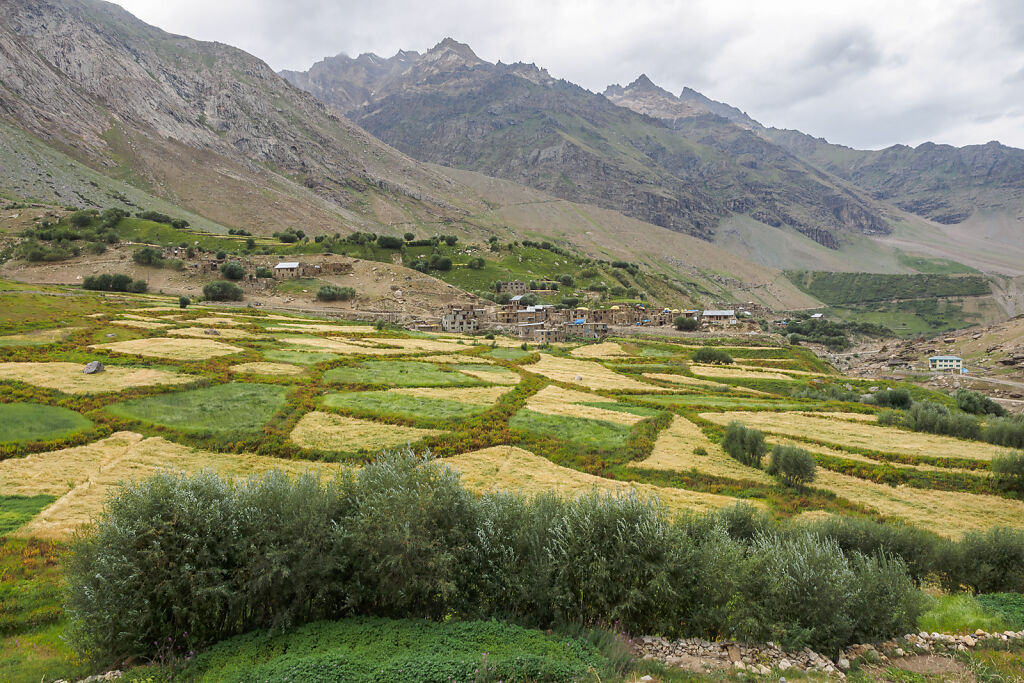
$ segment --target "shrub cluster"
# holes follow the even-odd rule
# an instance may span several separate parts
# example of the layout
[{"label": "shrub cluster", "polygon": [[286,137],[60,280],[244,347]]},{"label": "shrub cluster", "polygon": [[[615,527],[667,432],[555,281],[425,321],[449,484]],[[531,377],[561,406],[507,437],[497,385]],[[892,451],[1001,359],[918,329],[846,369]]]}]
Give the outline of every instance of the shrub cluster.
[{"label": "shrub cluster", "polygon": [[225,281],[214,281],[204,285],[203,290],[204,298],[214,301],[240,301],[243,297],[243,290],[237,285],[231,282]]},{"label": "shrub cluster", "polygon": [[732,356],[724,350],[705,346],[696,350],[692,357],[694,362],[702,363],[723,364],[731,364],[734,362]]},{"label": "shrub cluster", "polygon": [[139,265],[160,268],[168,267],[176,270],[180,270],[184,268],[184,262],[179,259],[164,259],[161,251],[154,247],[144,247],[133,252],[132,257],[133,261]]},{"label": "shrub cluster", "polygon": [[699,321],[695,318],[690,317],[679,315],[681,316],[676,316],[673,322],[675,329],[682,331],[693,331],[699,328]]},{"label": "shrub cluster", "polygon": [[1008,490],[1024,493],[1024,452],[1002,454],[994,457],[991,462],[991,470],[999,485]]},{"label": "shrub cluster", "polygon": [[762,465],[762,459],[767,450],[767,448],[763,434],[759,430],[749,428],[737,421],[733,421],[728,424],[722,443],[723,450],[731,457],[748,466],[760,469]]},{"label": "shrub cluster", "polygon": [[146,481],[123,484],[90,531],[74,540],[65,568],[72,638],[81,651],[103,661],[131,655],[152,656],[155,642],[187,633],[190,649],[258,628],[285,629],[311,621],[357,615],[443,619],[496,618],[542,628],[563,624],[616,623],[628,632],[776,640],[788,646],[808,645],[833,650],[854,639],[878,640],[913,627],[922,602],[902,559],[844,550],[838,541],[805,529],[777,527],[746,510],[672,521],[657,501],[589,494],[569,501],[546,495],[530,500],[509,494],[475,495],[461,486],[457,474],[437,461],[424,461],[409,453],[383,457],[358,471],[324,482],[311,473],[294,480],[277,471],[242,482],[227,482],[208,472],[192,476],[161,474]]},{"label": "shrub cluster", "polygon": [[770,475],[779,477],[784,482],[791,485],[801,485],[812,482],[815,478],[816,464],[812,455],[807,451],[794,446],[782,445],[777,444],[772,448],[769,466],[766,471]]},{"label": "shrub cluster", "polygon": [[83,280],[83,288],[88,290],[145,293],[148,288],[146,280],[133,280],[129,275],[123,274],[101,274],[86,276]]},{"label": "shrub cluster", "polygon": [[960,389],[956,390],[955,397],[957,407],[964,412],[980,415],[992,415],[1002,417],[1008,414],[1005,408],[992,399],[980,393],[966,389]]},{"label": "shrub cluster", "polygon": [[324,301],[347,301],[353,299],[357,293],[353,287],[340,287],[332,285],[326,285],[319,288],[316,295],[317,300]]},{"label": "shrub cluster", "polygon": [[984,422],[972,415],[959,411],[952,411],[942,405],[927,401],[913,403],[907,412],[887,411],[879,415],[880,424],[901,426],[910,430],[984,441],[996,445],[1011,448],[1024,448],[1024,416],[1019,415],[1002,417],[988,416]]},{"label": "shrub cluster", "polygon": [[913,402],[908,390],[903,388],[878,391],[870,396],[870,402],[883,407],[903,409],[909,408]]},{"label": "shrub cluster", "polygon": [[224,277],[230,280],[241,280],[245,275],[245,270],[243,265],[239,262],[235,261],[231,261],[220,266],[220,271]]}]

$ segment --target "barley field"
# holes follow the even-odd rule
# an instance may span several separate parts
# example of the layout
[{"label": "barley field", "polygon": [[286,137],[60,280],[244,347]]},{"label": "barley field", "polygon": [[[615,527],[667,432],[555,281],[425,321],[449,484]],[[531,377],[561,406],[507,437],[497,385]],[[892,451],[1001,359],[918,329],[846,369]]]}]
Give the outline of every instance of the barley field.
[{"label": "barley field", "polygon": [[[219,306],[177,307],[177,300],[150,294],[119,310],[88,308],[62,319],[61,328],[16,329],[0,338],[0,417],[9,416],[0,432],[0,496],[40,496],[42,508],[16,532],[26,537],[65,538],[94,515],[117,481],[143,478],[161,470],[193,472],[204,467],[237,477],[277,467],[293,474],[312,467],[328,473],[359,465],[387,450],[408,448],[444,459],[475,489],[576,495],[593,489],[656,496],[676,511],[711,509],[750,501],[780,516],[865,513],[886,519],[900,519],[950,537],[999,524],[1024,528],[1024,503],[992,484],[988,463],[1007,448],[879,425],[874,405],[799,398],[824,383],[842,386],[852,380],[827,372],[804,351],[754,336],[747,347],[733,339],[711,344],[739,359],[730,365],[702,365],[688,362],[698,346],[669,339],[615,338],[538,346],[503,336],[410,333],[342,320]],[[725,426],[734,420],[765,432],[768,447],[788,444],[808,450],[819,462],[814,481],[799,489],[729,457],[721,446]],[[92,359],[105,363],[105,373],[84,376],[80,369]],[[919,389],[917,395],[952,405],[950,397]],[[878,382],[883,388],[901,388],[897,382]]]}]

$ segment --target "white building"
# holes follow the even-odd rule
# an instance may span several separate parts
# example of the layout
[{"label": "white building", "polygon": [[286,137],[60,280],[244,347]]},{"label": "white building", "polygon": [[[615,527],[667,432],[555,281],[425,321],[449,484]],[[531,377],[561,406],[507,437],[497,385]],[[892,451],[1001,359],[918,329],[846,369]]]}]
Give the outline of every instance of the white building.
[{"label": "white building", "polygon": [[929,358],[929,370],[935,372],[955,372],[960,373],[964,372],[963,361],[961,357],[949,355],[937,355]]}]

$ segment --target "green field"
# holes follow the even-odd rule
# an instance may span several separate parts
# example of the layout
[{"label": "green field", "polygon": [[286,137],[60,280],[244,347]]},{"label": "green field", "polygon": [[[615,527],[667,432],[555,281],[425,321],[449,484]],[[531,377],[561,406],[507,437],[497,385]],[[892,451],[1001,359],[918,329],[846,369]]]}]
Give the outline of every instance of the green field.
[{"label": "green field", "polygon": [[207,388],[166,394],[114,404],[108,407],[109,412],[121,417],[189,432],[209,432],[220,433],[253,432],[262,428],[270,418],[285,405],[285,387],[262,384],[251,384],[235,382]]},{"label": "green field", "polygon": [[421,362],[395,360],[397,361],[366,361],[350,366],[343,366],[326,371],[323,376],[325,382],[333,383],[382,385],[407,387],[468,386],[482,384],[479,380],[458,372],[444,370],[433,364]]},{"label": "green field", "polygon": [[272,349],[263,352],[263,356],[270,361],[286,363],[293,363],[303,365],[312,365],[323,362],[333,360],[339,358],[338,354],[312,351],[307,352],[303,351],[296,351],[284,349]]},{"label": "green field", "polygon": [[516,413],[509,421],[510,428],[539,436],[559,439],[568,441],[575,447],[600,451],[610,451],[623,448],[630,435],[631,429],[627,426],[600,420],[543,414],[524,409]]},{"label": "green field", "polygon": [[81,414],[65,408],[29,403],[0,403],[0,443],[39,441],[56,439],[89,429],[93,423]]},{"label": "green field", "polygon": [[20,527],[31,519],[42,510],[56,500],[56,496],[42,494],[33,496],[20,496],[0,495],[0,538],[2,538]]},{"label": "green field", "polygon": [[896,299],[928,299],[944,297],[983,296],[990,294],[992,290],[984,277],[976,275],[955,276],[940,274],[922,274],[910,275],[867,273],[845,273],[821,271],[786,271],[787,277],[802,290],[829,305],[855,304]]},{"label": "green field", "polygon": [[340,410],[356,415],[392,417],[408,420],[421,420],[438,423],[442,426],[449,421],[462,419],[487,410],[488,406],[475,405],[451,400],[418,397],[379,391],[333,393],[325,395],[323,402],[326,407]]}]

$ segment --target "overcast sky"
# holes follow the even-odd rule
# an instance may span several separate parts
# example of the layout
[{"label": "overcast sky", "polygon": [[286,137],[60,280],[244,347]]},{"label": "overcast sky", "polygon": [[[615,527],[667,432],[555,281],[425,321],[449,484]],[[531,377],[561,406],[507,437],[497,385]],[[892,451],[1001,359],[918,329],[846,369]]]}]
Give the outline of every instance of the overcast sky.
[{"label": "overcast sky", "polygon": [[371,52],[388,57],[400,49],[424,51],[448,35],[468,44],[486,61],[533,62],[559,77],[600,93],[608,83],[626,84],[642,72],[672,93],[688,86],[741,109],[766,125],[793,128],[857,148],[878,148],[897,143],[916,144],[928,140],[959,145],[997,141],[1024,148],[1024,0],[613,0],[509,0],[499,7],[495,2],[377,0],[115,0],[137,16],[168,31],[235,45],[267,61],[274,69],[305,69],[326,55]]}]

